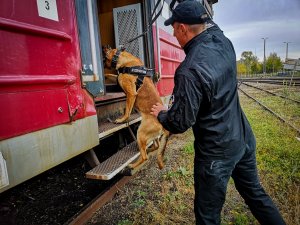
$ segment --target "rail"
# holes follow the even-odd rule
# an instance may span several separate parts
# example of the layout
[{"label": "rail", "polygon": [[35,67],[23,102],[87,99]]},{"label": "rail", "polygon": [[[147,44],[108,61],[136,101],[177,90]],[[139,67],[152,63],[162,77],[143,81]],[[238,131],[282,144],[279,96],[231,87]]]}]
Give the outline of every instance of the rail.
[{"label": "rail", "polygon": [[269,112],[276,117],[281,121],[285,123],[292,128],[300,135],[300,130],[292,124],[276,113],[272,110],[262,103],[246,92],[239,87],[237,88],[245,95],[249,98],[256,102],[257,103],[263,108],[267,111]]},{"label": "rail", "polygon": [[294,102],[300,104],[300,101],[295,100],[282,95],[277,94],[267,90],[251,85],[244,82],[241,82],[241,84],[245,85],[249,87],[250,87],[263,91],[272,95],[275,96],[281,97],[281,98],[289,100]]}]

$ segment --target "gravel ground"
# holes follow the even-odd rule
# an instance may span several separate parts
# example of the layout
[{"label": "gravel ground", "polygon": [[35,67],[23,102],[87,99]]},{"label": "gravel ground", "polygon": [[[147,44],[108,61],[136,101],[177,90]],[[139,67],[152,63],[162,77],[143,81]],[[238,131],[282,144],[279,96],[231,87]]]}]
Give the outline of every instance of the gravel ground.
[{"label": "gravel ground", "polygon": [[0,195],[0,225],[20,224],[21,225],[56,225],[64,223],[76,213],[86,204],[99,194],[102,186],[107,184],[107,182],[96,182],[92,180],[86,179],[84,171],[88,171],[90,168],[83,158],[79,157],[76,157],[20,185]]}]

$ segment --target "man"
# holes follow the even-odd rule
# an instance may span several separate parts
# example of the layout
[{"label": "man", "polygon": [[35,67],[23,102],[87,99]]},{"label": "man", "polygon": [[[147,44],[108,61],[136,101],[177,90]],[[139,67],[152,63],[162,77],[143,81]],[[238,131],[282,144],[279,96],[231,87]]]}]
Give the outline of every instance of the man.
[{"label": "man", "polygon": [[[187,0],[177,5],[169,19],[165,21],[165,26],[172,25],[174,29],[174,35],[186,53],[185,59],[176,70],[174,79],[175,83],[172,99],[172,104],[167,111],[162,104],[157,104],[152,107],[152,114],[156,116],[162,125],[172,133],[181,133],[192,127],[195,138],[194,145],[195,152],[194,167],[194,181],[195,195],[194,208],[196,220],[196,224],[220,224],[220,213],[225,200],[226,190],[229,178],[233,178],[236,188],[244,199],[253,214],[261,224],[285,224],[279,212],[268,195],[261,186],[258,178],[255,153],[256,143],[252,130],[240,106],[237,89],[236,68],[236,58],[234,49],[231,42],[224,36],[222,31],[209,19],[203,6],[197,1]],[[210,28],[206,28],[207,23],[212,24]]]}]

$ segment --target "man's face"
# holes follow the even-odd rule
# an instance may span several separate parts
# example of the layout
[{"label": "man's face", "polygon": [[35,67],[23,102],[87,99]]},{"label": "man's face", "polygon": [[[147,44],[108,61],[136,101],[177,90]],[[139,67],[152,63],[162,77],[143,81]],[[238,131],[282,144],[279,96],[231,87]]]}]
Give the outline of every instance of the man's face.
[{"label": "man's face", "polygon": [[186,43],[186,28],[184,24],[176,22],[175,21],[172,25],[173,29],[173,36],[175,36],[179,43],[181,47],[185,47],[184,46]]}]

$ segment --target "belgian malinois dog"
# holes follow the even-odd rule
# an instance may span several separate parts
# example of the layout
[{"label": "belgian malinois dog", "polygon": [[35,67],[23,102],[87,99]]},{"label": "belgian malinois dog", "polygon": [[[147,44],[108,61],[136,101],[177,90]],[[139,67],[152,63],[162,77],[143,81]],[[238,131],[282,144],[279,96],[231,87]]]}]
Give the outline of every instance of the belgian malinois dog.
[{"label": "belgian malinois dog", "polygon": [[[148,149],[148,152],[151,151],[157,150],[157,162],[160,169],[164,167],[163,157],[169,135],[169,133],[159,122],[156,117],[150,114],[152,106],[158,102],[162,104],[162,102],[151,77],[144,76],[140,87],[136,87],[139,77],[136,75],[124,72],[119,72],[119,75],[106,74],[105,77],[114,76],[125,93],[126,95],[126,105],[125,112],[123,116],[115,120],[115,123],[122,123],[128,121],[133,108],[134,107],[140,112],[142,119],[137,132],[137,142],[139,147],[140,155],[139,159],[135,162],[129,165],[130,168],[134,168],[138,166],[148,159],[147,149],[148,144],[153,143],[152,147]],[[140,67],[144,66],[143,62],[138,58],[123,50],[113,49],[104,46],[103,51],[105,59],[105,66],[108,68],[113,68],[118,71],[122,71],[122,68]]]}]

